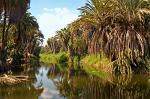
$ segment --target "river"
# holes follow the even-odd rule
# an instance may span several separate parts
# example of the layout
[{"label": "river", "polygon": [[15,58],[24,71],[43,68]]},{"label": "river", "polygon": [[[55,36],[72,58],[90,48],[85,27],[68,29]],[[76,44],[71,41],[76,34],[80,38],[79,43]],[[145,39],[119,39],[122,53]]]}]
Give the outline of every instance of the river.
[{"label": "river", "polygon": [[61,71],[55,66],[47,66],[43,65],[41,66],[36,68],[30,75],[33,79],[29,82],[22,84],[11,86],[0,86],[0,99],[150,99],[150,77],[146,75],[131,75],[115,77],[110,77],[112,78],[108,80],[100,78],[97,77],[89,74],[83,74],[69,75],[67,72]]}]

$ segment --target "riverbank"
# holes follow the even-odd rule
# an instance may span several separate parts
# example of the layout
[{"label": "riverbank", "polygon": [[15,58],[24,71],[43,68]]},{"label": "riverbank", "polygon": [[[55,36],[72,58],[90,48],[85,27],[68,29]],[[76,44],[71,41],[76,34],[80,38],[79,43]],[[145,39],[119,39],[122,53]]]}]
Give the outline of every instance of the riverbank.
[{"label": "riverbank", "polygon": [[60,53],[56,53],[58,54],[50,53],[44,53],[40,54],[40,62],[47,64],[55,64],[64,63],[68,62],[69,58],[67,54],[64,52]]},{"label": "riverbank", "polygon": [[[114,99],[120,99],[120,97],[124,97],[127,96],[131,99],[140,99],[140,97],[143,97],[143,99],[149,99],[150,97],[150,80],[149,76],[141,75],[133,75],[117,76],[113,76],[110,80],[110,81],[104,79],[96,76],[91,76],[91,74],[81,75],[83,74],[73,75],[69,75],[68,72],[57,71],[57,69],[52,69],[53,65],[48,66],[42,65],[40,67],[36,67],[34,71],[32,71],[32,75],[29,76],[29,81],[25,83],[15,84],[17,85],[10,86],[4,85],[6,86],[0,86],[0,99],[36,99],[39,97],[44,99],[51,98],[52,96],[56,99],[64,99],[64,97],[70,99],[88,99],[89,96],[89,99],[99,99],[103,98]],[[26,95],[23,94],[26,93]]]},{"label": "riverbank", "polygon": [[9,85],[14,85],[22,83],[29,81],[29,77],[27,76],[19,75],[21,76],[15,76],[3,74],[5,75],[1,76],[0,77],[0,85],[3,86],[1,85],[6,85],[11,86]]},{"label": "riverbank", "polygon": [[111,66],[112,63],[106,56],[101,54],[100,56],[100,54],[96,55],[92,54],[93,55],[88,55],[83,58],[82,57],[81,63],[83,67],[86,72],[100,77],[102,78],[106,78],[106,76],[109,76],[112,72],[112,64]]},{"label": "riverbank", "polygon": [[[102,78],[107,78],[105,77],[112,73],[112,68],[111,61],[107,58],[106,57],[106,56],[101,54],[100,56],[100,54],[96,55],[92,54],[94,55],[88,55],[84,57],[83,56],[80,62],[81,66],[81,68],[82,68],[89,74],[95,75]],[[44,53],[40,55],[41,59],[40,57],[40,62],[47,64],[62,64],[66,63],[69,64],[69,57],[67,53],[63,52],[61,53],[54,54],[52,53]],[[75,57],[74,60],[74,69],[77,69],[78,66],[76,65],[78,64],[77,57]]]}]

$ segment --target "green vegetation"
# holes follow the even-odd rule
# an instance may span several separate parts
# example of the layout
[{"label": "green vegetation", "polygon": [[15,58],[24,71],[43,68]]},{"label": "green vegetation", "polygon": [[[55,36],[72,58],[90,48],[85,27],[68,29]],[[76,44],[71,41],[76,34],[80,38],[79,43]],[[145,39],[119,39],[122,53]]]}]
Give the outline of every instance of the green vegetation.
[{"label": "green vegetation", "polygon": [[[20,99],[27,98],[31,99],[38,98],[44,99],[51,98],[61,99],[59,98],[78,99],[150,99],[150,33],[150,0],[90,0],[84,5],[78,9],[80,12],[80,17],[65,27],[57,31],[55,36],[48,39],[46,47],[42,46],[44,37],[42,33],[39,29],[39,25],[35,17],[28,12],[30,0],[0,0],[0,73],[4,74],[0,76],[0,99]],[[71,10],[65,9],[44,9],[44,11],[61,15],[68,13]],[[40,62],[48,64],[52,67],[43,66],[34,68],[33,66],[39,66]],[[25,82],[26,83],[19,86],[9,87],[4,85],[10,85]],[[25,92],[29,92],[30,98],[28,96],[24,97]],[[141,77],[133,74],[138,74],[145,73]],[[11,76],[19,74],[22,76]],[[16,73],[11,71],[16,69]],[[62,14],[58,14],[61,12],[66,12]],[[59,21],[58,19],[53,21]],[[23,72],[19,72],[21,69]]]},{"label": "green vegetation", "polygon": [[[100,55],[101,54],[96,55],[92,54],[94,55],[89,55],[87,56],[82,59],[81,60],[81,65],[84,70],[88,73],[92,75],[95,75],[99,77],[104,78],[106,79],[109,73],[111,73],[111,67],[112,69],[111,61],[107,58],[106,57],[106,56],[102,54]],[[58,65],[56,66],[60,69],[59,70],[63,71],[69,68],[68,66],[70,63],[69,57],[67,53],[63,52],[60,52],[55,54],[53,53],[42,53],[40,56],[40,61],[46,64],[51,64]],[[73,66],[74,66],[74,70],[78,70],[79,69],[78,66],[78,57],[76,56],[74,57]]]},{"label": "green vegetation", "polygon": [[[48,39],[46,46],[41,49],[42,42],[44,37],[40,30],[36,18],[27,11],[29,7],[30,0],[22,0],[20,1],[16,0],[10,1],[4,0],[0,0],[0,20],[2,20],[0,23],[0,39],[1,43],[0,48],[0,71],[5,71],[5,68],[13,65],[18,66],[24,64],[36,63],[35,59],[39,59],[39,55],[40,51],[42,52],[41,57],[41,61],[54,64],[59,64],[68,62],[70,67],[75,69],[83,67],[88,66],[97,70],[111,73],[114,72],[118,72],[121,74],[130,74],[131,72],[136,73],[145,72],[149,69],[148,61],[150,58],[150,20],[150,0],[92,0],[88,1],[85,5],[78,9],[81,13],[79,18],[62,29],[57,31],[55,36]],[[45,53],[43,52],[49,52],[49,54]],[[102,52],[105,55],[101,55]]]},{"label": "green vegetation", "polygon": [[93,75],[99,77],[103,79],[109,80],[109,77],[110,75],[107,71],[106,73],[103,69],[99,70],[101,69],[97,69],[93,66],[91,65],[87,65],[87,63],[83,68],[87,74],[88,72],[89,75]]},{"label": "green vegetation", "polygon": [[29,7],[30,1],[31,0],[1,0],[0,3],[0,46],[0,73],[3,72],[7,72],[10,68],[14,68],[15,69],[18,67],[24,66],[23,69],[27,69],[30,68],[30,64],[33,63],[35,63],[34,59],[39,59],[40,49],[41,51],[41,45],[43,41],[44,36],[43,35],[39,29],[39,26],[35,17],[33,16],[27,11]]},{"label": "green vegetation", "polygon": [[68,55],[66,53],[62,52],[56,54],[52,53],[42,53],[40,56],[40,61],[45,63],[48,64],[59,64],[68,62]]},{"label": "green vegetation", "polygon": [[[98,70],[103,71],[116,72],[114,73],[125,74],[147,72],[148,68],[148,62],[150,55],[149,49],[150,49],[150,11],[150,0],[89,0],[85,5],[78,9],[82,13],[78,19],[71,23],[63,29],[57,31],[55,36],[48,39],[47,43],[47,47],[51,53],[58,53],[62,51],[68,53],[69,60],[71,64],[73,68],[77,67],[73,65],[81,66],[80,62],[84,62],[83,67],[89,66]],[[106,57],[99,57],[99,53],[104,53]]]},{"label": "green vegetation", "polygon": [[[96,55],[92,54],[94,55],[89,55],[82,59],[81,61],[83,68],[84,68],[89,71],[89,68],[92,72],[99,71],[109,73],[111,73],[112,68],[112,64],[110,60],[105,56],[101,54]],[[94,70],[91,70],[92,69]]]}]

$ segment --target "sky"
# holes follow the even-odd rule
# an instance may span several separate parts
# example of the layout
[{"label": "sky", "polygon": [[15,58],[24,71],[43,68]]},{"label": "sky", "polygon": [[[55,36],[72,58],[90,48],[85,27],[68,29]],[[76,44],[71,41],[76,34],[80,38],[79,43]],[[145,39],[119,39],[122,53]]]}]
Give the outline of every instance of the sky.
[{"label": "sky", "polygon": [[35,16],[36,17],[40,27],[40,29],[44,35],[44,44],[46,44],[47,39],[50,37],[54,36],[56,31],[61,29],[64,28],[68,24],[72,22],[76,19],[77,19],[80,14],[80,13],[77,9],[84,5],[87,0],[31,0],[31,2],[29,12],[31,12],[33,16]]}]

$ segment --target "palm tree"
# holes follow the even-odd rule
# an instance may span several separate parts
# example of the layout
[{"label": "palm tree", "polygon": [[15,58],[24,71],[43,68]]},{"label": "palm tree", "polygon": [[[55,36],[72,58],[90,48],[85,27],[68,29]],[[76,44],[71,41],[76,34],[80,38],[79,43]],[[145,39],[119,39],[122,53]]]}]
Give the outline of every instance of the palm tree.
[{"label": "palm tree", "polygon": [[62,44],[63,49],[62,47],[63,52],[64,51],[67,51],[69,39],[70,39],[70,33],[69,28],[64,28],[59,31],[57,31],[57,35],[59,38]]},{"label": "palm tree", "polygon": [[16,52],[19,52],[17,51],[21,49],[19,48],[23,49],[25,61],[27,61],[24,63],[29,63],[30,57],[33,53],[37,44],[39,45],[39,44],[43,42],[44,35],[43,37],[43,35],[39,29],[39,26],[35,17],[30,14],[32,13],[27,12],[23,17],[19,23],[17,25],[17,30],[15,34],[14,33],[15,37],[14,42],[15,42]]},{"label": "palm tree", "polygon": [[22,17],[26,11],[30,2],[30,0],[1,0],[0,3],[0,19],[2,20],[1,23],[3,24],[3,28],[1,32],[2,34],[2,44],[0,52],[0,59],[2,62],[2,66],[5,66],[6,64],[7,53],[7,49],[8,33],[9,29],[11,26],[11,24],[18,22]]},{"label": "palm tree", "polygon": [[[96,53],[94,54],[101,53],[105,54],[112,60],[115,70],[117,66],[117,68],[129,71],[131,71],[131,67],[133,69],[141,66],[145,66],[146,68],[146,58],[150,56],[149,47],[150,49],[150,34],[149,36],[150,30],[150,0],[91,0],[82,7],[78,9],[82,12],[80,18],[70,24],[69,25],[69,38],[67,34],[68,32],[64,29],[63,29],[57,32],[58,34],[54,37],[50,39],[49,38],[48,44],[49,43],[51,49],[56,49],[56,45],[59,46],[58,50],[58,53],[63,46],[63,50],[67,45],[68,47],[69,54],[72,62],[74,56],[81,56],[85,54],[83,53]],[[65,43],[68,42],[69,40],[69,43]]]},{"label": "palm tree", "polygon": [[49,48],[52,53],[56,53],[60,52],[60,50],[62,46],[60,41],[58,37],[56,35],[55,37],[49,38],[47,42]]},{"label": "palm tree", "polygon": [[[82,21],[90,24],[95,26],[96,29],[95,29],[91,44],[93,48],[95,53],[98,52],[105,52],[112,60],[121,59],[127,57],[131,60],[130,63],[132,64],[136,64],[135,61],[138,57],[145,57],[149,52],[147,37],[146,36],[149,32],[148,28],[146,28],[148,22],[145,22],[146,19],[150,17],[150,1],[148,0],[91,0],[91,2],[87,2],[85,6],[80,8],[81,12]],[[119,61],[119,63],[123,64],[124,62],[123,61]]]}]

